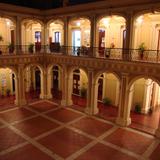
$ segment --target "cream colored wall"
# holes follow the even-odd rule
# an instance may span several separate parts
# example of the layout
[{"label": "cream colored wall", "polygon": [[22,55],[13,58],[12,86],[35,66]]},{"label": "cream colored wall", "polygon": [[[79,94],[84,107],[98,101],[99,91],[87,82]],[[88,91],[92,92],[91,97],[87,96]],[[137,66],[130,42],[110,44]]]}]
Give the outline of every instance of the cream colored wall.
[{"label": "cream colored wall", "polygon": [[86,73],[82,70],[80,68],[80,88],[86,88],[87,90],[88,84],[88,79]]},{"label": "cream colored wall", "polygon": [[77,26],[69,24],[69,27],[68,36],[69,34],[68,39],[68,45],[71,46],[72,46],[72,32],[75,30],[80,30],[81,32],[81,47],[82,45],[85,46],[89,47],[90,45],[90,25],[88,21],[85,22],[79,26]]},{"label": "cream colored wall", "polygon": [[134,84],[133,91],[133,93],[132,106],[131,106],[134,111],[135,104],[137,104],[137,103],[141,105],[142,107],[143,103],[144,95],[145,88],[145,84],[146,80],[142,78],[142,79],[137,80]]},{"label": "cream colored wall", "polygon": [[104,73],[103,89],[103,94],[102,99],[107,97],[108,98],[112,101],[112,105],[113,105],[117,106],[118,105],[119,91],[119,82],[117,78],[112,74],[108,74]]},{"label": "cream colored wall", "polygon": [[52,37],[52,42],[54,42],[54,33],[56,32],[60,32],[61,34],[61,39],[60,44],[63,45],[64,45],[64,32],[63,25],[59,24],[51,24],[49,28],[49,37]]},{"label": "cream colored wall", "polygon": [[[33,24],[35,23],[32,23],[28,25],[24,24],[26,25],[22,25],[22,44],[25,45],[29,45],[31,43],[35,43],[36,42],[35,39],[35,32],[37,31],[41,31],[42,29],[41,30],[41,25],[39,23]],[[42,34],[41,37],[42,39]]]},{"label": "cream colored wall", "polygon": [[13,94],[12,85],[12,73],[13,73],[10,69],[6,68],[7,69],[0,69],[0,94],[6,95],[6,90],[9,89],[10,89],[11,93],[12,94]]},{"label": "cream colored wall", "polygon": [[96,33],[96,45],[98,48],[99,44],[99,29],[104,29],[105,31],[105,47],[110,48],[112,42],[113,43],[115,44],[115,48],[122,48],[123,46],[123,30],[125,29],[124,25],[125,27],[125,23],[124,22],[120,22],[112,20],[107,26],[103,24],[102,23],[101,21],[98,23]]},{"label": "cream colored wall", "polygon": [[[13,25],[10,20],[4,18],[0,18],[0,35],[2,35],[3,39],[2,43],[1,41],[0,44],[1,45],[8,45],[11,41],[11,30],[15,29],[14,28]],[[10,22],[10,25],[7,25],[7,21]]]},{"label": "cream colored wall", "polygon": [[146,14],[145,16],[144,14],[142,19],[143,19],[142,23],[138,23],[135,19],[134,28],[134,32],[135,34],[133,38],[134,41],[133,48],[135,48],[137,49],[142,42],[144,42],[146,47],[146,49],[151,50],[157,50],[158,36],[158,30],[160,30],[160,15],[150,15]]}]

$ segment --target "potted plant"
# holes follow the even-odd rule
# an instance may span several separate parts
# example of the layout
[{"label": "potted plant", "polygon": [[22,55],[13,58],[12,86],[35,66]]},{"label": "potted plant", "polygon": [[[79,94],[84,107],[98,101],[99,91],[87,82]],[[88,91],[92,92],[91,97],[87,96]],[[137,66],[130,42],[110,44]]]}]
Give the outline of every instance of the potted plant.
[{"label": "potted plant", "polygon": [[141,112],[141,106],[138,102],[135,106],[135,111],[134,109],[135,112],[140,114]]},{"label": "potted plant", "polygon": [[29,53],[33,53],[34,44],[32,43],[30,43],[28,47],[28,49]]},{"label": "potted plant", "polygon": [[138,49],[139,51],[139,55],[142,60],[144,56],[144,52],[146,48],[146,47],[144,42],[143,42],[139,45]]},{"label": "potted plant", "polygon": [[86,98],[87,94],[87,89],[83,87],[83,89],[82,87],[80,91],[80,95],[82,98]]},{"label": "potted plant", "polygon": [[[0,36],[0,42],[4,41],[3,40],[3,36],[1,34]],[[1,47],[0,49],[0,56],[2,54]]]},{"label": "potted plant", "polygon": [[6,90],[6,94],[9,98],[11,90],[9,89]]},{"label": "potted plant", "polygon": [[8,47],[9,51],[9,53],[13,53],[14,51],[14,44],[13,43],[9,43]]},{"label": "potted plant", "polygon": [[104,99],[102,100],[104,105],[108,106],[111,105],[111,99],[107,97],[104,97],[106,98],[102,98]]}]

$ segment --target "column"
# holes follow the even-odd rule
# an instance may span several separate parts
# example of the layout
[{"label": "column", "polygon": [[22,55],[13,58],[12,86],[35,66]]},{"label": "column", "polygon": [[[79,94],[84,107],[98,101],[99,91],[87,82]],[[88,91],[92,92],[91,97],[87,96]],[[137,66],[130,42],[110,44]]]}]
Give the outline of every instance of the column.
[{"label": "column", "polygon": [[25,77],[24,74],[25,76],[24,69],[24,65],[19,65],[18,68],[18,73],[16,77],[16,97],[15,104],[19,106],[27,105],[26,104],[25,93],[25,89],[24,82],[25,84],[24,77]]},{"label": "column", "polygon": [[68,17],[65,17],[64,20],[64,54],[66,54],[67,56],[69,48],[68,47],[68,29],[69,21]]},{"label": "column", "polygon": [[155,133],[156,137],[160,139],[160,117],[159,120],[159,124],[157,129]]},{"label": "column", "polygon": [[42,72],[41,70],[41,88],[40,99],[47,99],[47,71],[45,67]]},{"label": "column", "polygon": [[124,73],[123,73],[121,77],[120,92],[119,108],[118,109],[118,116],[116,120],[116,123],[121,126],[127,126],[131,123],[130,112],[130,108],[128,106],[129,92],[128,83],[129,79],[128,74]]},{"label": "column", "polygon": [[98,113],[99,111],[97,106],[98,92],[98,82],[95,82],[94,79],[94,74],[93,70],[89,70],[88,73],[88,83],[87,98],[87,106],[85,110],[86,113],[90,115],[94,115]]},{"label": "column", "polygon": [[22,37],[21,33],[22,35],[21,28],[21,17],[17,16],[16,19],[16,53],[19,54],[21,49],[22,41]]},{"label": "column", "polygon": [[151,99],[152,89],[152,80],[149,79],[145,81],[144,87],[144,91],[143,104],[141,109],[141,113],[146,114],[149,112]]},{"label": "column", "polygon": [[90,38],[90,45],[91,51],[90,55],[91,57],[95,57],[96,55],[96,47],[95,49],[96,45],[96,17],[94,14],[91,18],[91,23]]},{"label": "column", "polygon": [[44,22],[44,23],[42,27],[42,34],[41,38],[42,50],[44,53],[46,51],[45,48],[47,44],[47,36],[46,38],[47,32],[47,25],[45,21]]},{"label": "column", "polygon": [[126,60],[130,60],[131,56],[130,58],[130,50],[128,50],[132,48],[133,31],[133,16],[132,12],[129,13],[127,13],[126,24],[126,41],[123,52],[123,59]]},{"label": "column", "polygon": [[52,89],[51,84],[52,79],[51,72],[52,74],[51,70],[48,70],[47,77],[47,99],[51,99],[52,98],[51,87]]},{"label": "column", "polygon": [[64,68],[62,72],[62,76],[64,80],[62,82],[62,89],[63,87],[62,92],[62,96],[61,105],[64,106],[69,106],[73,104],[72,99],[73,82],[73,78],[72,74],[70,75],[69,76],[68,70],[64,67],[62,68]]}]

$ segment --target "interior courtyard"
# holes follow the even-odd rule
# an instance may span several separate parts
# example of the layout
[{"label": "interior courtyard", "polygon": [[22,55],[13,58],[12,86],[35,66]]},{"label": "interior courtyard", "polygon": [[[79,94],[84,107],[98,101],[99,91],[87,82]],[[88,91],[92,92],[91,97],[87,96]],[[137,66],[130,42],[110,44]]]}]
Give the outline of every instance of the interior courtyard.
[{"label": "interior courtyard", "polygon": [[[137,9],[133,1],[130,5],[126,1],[127,11],[123,11],[124,4],[118,8],[114,7],[106,11],[104,6],[108,3],[107,1],[86,3],[87,4],[69,5],[64,0],[63,7],[55,9],[42,10],[8,4],[0,3],[0,23],[0,138],[0,160],[33,160],[37,159],[42,160],[113,160],[160,160],[160,62],[160,2],[143,2],[137,5]],[[88,11],[89,4],[91,8],[96,8],[92,12]],[[117,6],[117,2],[112,3]]]}]

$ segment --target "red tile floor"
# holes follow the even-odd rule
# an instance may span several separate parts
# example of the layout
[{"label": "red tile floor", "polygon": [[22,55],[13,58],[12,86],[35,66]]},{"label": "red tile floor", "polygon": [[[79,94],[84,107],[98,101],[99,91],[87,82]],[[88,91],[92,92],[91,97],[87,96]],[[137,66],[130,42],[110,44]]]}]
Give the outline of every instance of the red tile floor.
[{"label": "red tile floor", "polygon": [[130,128],[120,128],[113,123],[103,119],[88,116],[82,112],[80,112],[71,108],[63,108],[50,101],[38,101],[20,108],[16,107],[11,109],[7,109],[0,112],[0,160],[36,160],[34,159],[43,160],[82,160],[139,160],[141,159],[160,160],[160,141],[153,136],[145,133],[140,132]]}]

